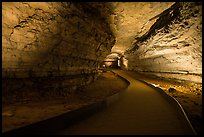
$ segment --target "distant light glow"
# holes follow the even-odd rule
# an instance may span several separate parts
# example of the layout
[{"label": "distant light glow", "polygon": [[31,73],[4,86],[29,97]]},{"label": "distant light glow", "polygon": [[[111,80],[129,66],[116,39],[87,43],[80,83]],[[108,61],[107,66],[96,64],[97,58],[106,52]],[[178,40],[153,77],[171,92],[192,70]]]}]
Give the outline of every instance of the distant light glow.
[{"label": "distant light glow", "polygon": [[106,67],[108,67],[112,65],[112,62],[105,62]]},{"label": "distant light glow", "polygon": [[124,68],[128,68],[128,60],[125,58],[123,58],[123,65],[126,67]]},{"label": "distant light glow", "polygon": [[121,62],[118,58],[118,66],[120,67],[121,66]]},{"label": "distant light glow", "polygon": [[152,84],[153,86],[158,87],[160,86],[156,84]]}]

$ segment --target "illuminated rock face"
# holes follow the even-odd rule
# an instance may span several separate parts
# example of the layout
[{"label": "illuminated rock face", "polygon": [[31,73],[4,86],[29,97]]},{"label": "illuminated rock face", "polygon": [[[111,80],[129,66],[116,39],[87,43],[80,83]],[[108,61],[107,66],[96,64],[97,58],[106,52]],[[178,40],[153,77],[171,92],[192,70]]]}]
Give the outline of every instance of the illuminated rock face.
[{"label": "illuminated rock face", "polygon": [[[151,37],[147,37],[144,41],[140,36],[135,42],[135,48],[132,48],[132,52],[126,52],[125,56],[127,56],[128,60],[128,67],[130,70],[141,71],[145,71],[150,72],[158,76],[172,78],[187,80],[191,80],[197,82],[202,82],[202,33],[202,5],[198,3],[179,3],[180,8],[179,9],[180,12],[178,17],[174,20],[172,20],[170,25],[166,25],[161,23],[162,22],[166,23],[165,21],[168,19],[166,15],[157,20],[157,24],[154,26],[164,25],[161,29],[156,29],[154,35],[149,31]],[[178,75],[180,74],[187,74],[185,75]],[[171,15],[169,16],[173,16],[172,11]]]},{"label": "illuminated rock face", "polygon": [[[3,77],[7,78],[60,76],[65,76],[87,74],[96,72],[99,65],[111,51],[111,47],[113,52],[125,53],[127,68],[131,70],[150,72],[162,77],[172,77],[187,80],[192,80],[197,82],[201,82],[202,66],[202,52],[201,37],[202,15],[201,4],[191,3],[179,3],[179,10],[175,7],[171,8],[175,3],[150,2],[126,3],[76,3],[42,2],[38,3],[32,2],[15,2],[9,3],[3,2],[2,7],[2,49]],[[178,75],[181,73],[186,75]],[[169,7],[172,10],[168,11]]]},{"label": "illuminated rock face", "polygon": [[[115,42],[115,38],[112,34],[110,27],[106,20],[109,16],[105,14],[101,15],[99,11],[101,8],[96,8],[92,5],[87,3],[81,3],[39,2],[41,3],[33,2],[2,2],[2,49],[3,77],[8,78],[36,77],[57,76],[76,75],[78,74],[95,73],[100,63],[109,53]],[[105,4],[101,3],[101,7],[105,7]]]},{"label": "illuminated rock face", "polygon": [[163,11],[169,8],[174,2],[113,2],[112,4],[114,15],[112,15],[113,20],[111,24],[113,32],[116,37],[116,43],[112,49],[113,52],[119,52],[123,53],[127,49],[130,47],[136,36],[140,36],[144,34],[153,24],[156,20],[156,18],[149,20],[159,14]]}]

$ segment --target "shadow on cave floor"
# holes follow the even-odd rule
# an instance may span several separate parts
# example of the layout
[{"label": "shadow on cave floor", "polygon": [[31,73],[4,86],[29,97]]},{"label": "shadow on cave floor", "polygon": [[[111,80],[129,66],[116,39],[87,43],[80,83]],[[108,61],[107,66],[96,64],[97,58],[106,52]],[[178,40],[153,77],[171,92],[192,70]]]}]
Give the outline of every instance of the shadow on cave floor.
[{"label": "shadow on cave floor", "polygon": [[[63,94],[54,93],[54,91],[48,94],[44,94],[42,98],[35,84],[32,85],[33,82],[26,79],[27,84],[21,85],[23,79],[14,81],[12,81],[13,88],[10,88],[10,90],[15,90],[17,91],[12,91],[13,95],[10,94],[5,97],[3,93],[2,116],[2,130],[3,132],[18,128],[29,124],[62,114],[63,113],[75,110],[82,107],[102,100],[107,97],[119,92],[127,88],[128,84],[119,78],[111,72],[106,72],[101,73],[97,79],[97,80],[90,84],[84,87],[78,88],[72,92],[68,91],[66,93],[66,87],[64,87]],[[12,83],[8,81],[3,83],[4,93],[10,92],[8,86]],[[47,81],[49,85],[51,85],[57,82],[55,79],[51,81]],[[47,90],[51,90],[48,86]],[[46,84],[46,81],[42,82]],[[67,79],[62,79],[65,80]]]}]

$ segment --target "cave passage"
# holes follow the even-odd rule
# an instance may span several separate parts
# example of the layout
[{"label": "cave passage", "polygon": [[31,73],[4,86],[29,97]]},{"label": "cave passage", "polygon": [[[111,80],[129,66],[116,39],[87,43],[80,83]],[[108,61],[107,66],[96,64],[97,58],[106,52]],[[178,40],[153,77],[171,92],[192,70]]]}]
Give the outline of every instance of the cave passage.
[{"label": "cave passage", "polygon": [[[159,92],[145,84],[136,80],[129,75],[125,74],[125,73],[118,70],[113,71],[126,79],[131,83],[128,88],[120,97],[121,99],[112,105],[108,107],[103,111],[101,111],[90,117],[77,123],[70,127],[64,129],[57,134],[74,135],[91,135],[89,134],[96,135],[130,135],[166,135],[170,134],[171,135],[177,134],[195,135],[194,131],[195,132],[182,115],[182,113],[179,113],[177,109],[173,108],[175,107],[162,97]],[[129,106],[135,106],[133,108]]]},{"label": "cave passage", "polygon": [[108,68],[115,68],[113,69],[122,68],[124,66],[123,59],[124,56],[119,53],[112,53],[108,55],[103,62],[102,65],[105,69],[105,67]]},{"label": "cave passage", "polygon": [[[202,2],[87,2],[83,3],[65,2],[2,2],[2,133],[16,133],[20,134],[28,131],[31,134],[46,134],[48,131],[53,134],[56,134],[61,126],[53,126],[63,124],[63,118],[66,114],[75,119],[82,113],[84,116],[92,110],[97,113],[104,107],[104,101],[113,97],[114,102],[118,103],[122,106],[123,99],[129,101],[128,105],[119,109],[111,114],[118,115],[122,114],[121,121],[134,121],[135,125],[125,125],[132,131],[122,133],[133,134],[188,134],[186,130],[162,129],[152,129],[144,126],[148,123],[142,122],[137,125],[137,120],[146,121],[154,116],[158,119],[149,124],[161,123],[166,121],[162,115],[162,111],[168,103],[170,98],[174,100],[174,104],[180,104],[181,108],[177,108],[185,117],[182,122],[188,120],[183,126],[190,125],[193,134],[202,134]],[[102,134],[119,134],[123,130],[113,128],[114,125],[121,124],[119,119],[115,121],[109,116],[111,126],[107,132],[104,130]],[[144,108],[139,111],[145,118],[134,117],[135,113],[125,115],[126,110],[135,112],[140,108]],[[172,113],[172,119],[168,126],[177,122],[175,117],[181,114]],[[154,92],[165,93],[169,98],[161,96],[151,96]],[[111,112],[114,111],[114,103],[112,103],[106,110]],[[125,98],[126,94],[120,98],[115,97],[125,92],[131,99]],[[158,111],[161,117],[156,116],[153,111],[149,112],[153,108]],[[156,98],[160,98],[165,103],[157,102]],[[100,125],[96,124],[93,128],[100,129]],[[165,114],[173,112],[166,109]],[[57,124],[51,123],[54,119]],[[85,126],[90,125],[90,123],[85,123]],[[131,76],[131,82],[127,81]],[[163,106],[160,111],[159,105]],[[145,81],[146,85],[141,86]],[[147,89],[143,93],[143,88]],[[134,88],[129,90],[133,86]]]}]

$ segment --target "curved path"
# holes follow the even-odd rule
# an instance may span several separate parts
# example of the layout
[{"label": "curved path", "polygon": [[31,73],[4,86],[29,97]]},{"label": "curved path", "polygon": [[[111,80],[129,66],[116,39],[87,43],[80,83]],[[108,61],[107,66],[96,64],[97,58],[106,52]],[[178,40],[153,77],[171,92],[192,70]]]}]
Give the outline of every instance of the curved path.
[{"label": "curved path", "polygon": [[138,81],[122,72],[114,69],[114,72],[126,79],[130,82],[130,84],[126,91],[122,92],[122,93],[119,99],[104,110],[100,111],[88,118],[79,122],[68,128],[63,130],[58,134],[65,134],[69,135],[73,134],[96,135],[114,134],[117,135],[124,134],[129,135],[127,134],[142,135],[176,135],[183,134],[181,135],[190,134],[194,134],[194,133],[190,126],[183,121],[181,115],[177,109],[162,96],[159,92],[145,84],[139,81]]}]

